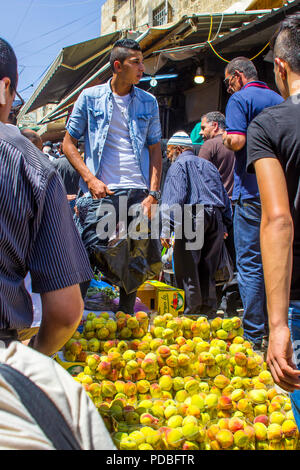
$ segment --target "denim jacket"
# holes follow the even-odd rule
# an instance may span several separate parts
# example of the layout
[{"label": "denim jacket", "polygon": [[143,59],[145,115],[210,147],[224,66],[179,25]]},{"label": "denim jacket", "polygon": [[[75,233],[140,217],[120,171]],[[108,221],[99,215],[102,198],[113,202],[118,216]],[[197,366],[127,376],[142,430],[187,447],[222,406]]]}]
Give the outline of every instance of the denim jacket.
[{"label": "denim jacket", "polygon": [[[70,135],[77,140],[84,135],[85,141],[85,154],[84,161],[90,171],[96,176],[99,169],[102,155],[112,117],[113,109],[113,96],[110,84],[110,80],[106,83],[83,90],[75,104],[73,110],[67,123],[66,128]],[[150,187],[149,170],[149,153],[148,146],[155,144],[161,140],[161,130],[158,104],[156,98],[148,92],[133,86],[130,93],[131,99],[128,109],[129,123],[129,132],[135,156],[139,163],[142,175],[148,188]],[[80,186],[84,193],[88,191],[87,186],[81,178]]]}]

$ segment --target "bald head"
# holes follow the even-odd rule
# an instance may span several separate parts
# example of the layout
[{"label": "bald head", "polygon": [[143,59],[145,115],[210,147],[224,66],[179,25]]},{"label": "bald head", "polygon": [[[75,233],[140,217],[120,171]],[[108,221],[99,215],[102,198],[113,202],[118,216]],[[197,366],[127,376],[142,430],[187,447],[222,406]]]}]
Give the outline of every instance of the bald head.
[{"label": "bald head", "polygon": [[42,139],[41,138],[38,133],[30,129],[24,129],[22,130],[21,131],[22,135],[30,140],[38,149],[42,151],[43,145]]}]

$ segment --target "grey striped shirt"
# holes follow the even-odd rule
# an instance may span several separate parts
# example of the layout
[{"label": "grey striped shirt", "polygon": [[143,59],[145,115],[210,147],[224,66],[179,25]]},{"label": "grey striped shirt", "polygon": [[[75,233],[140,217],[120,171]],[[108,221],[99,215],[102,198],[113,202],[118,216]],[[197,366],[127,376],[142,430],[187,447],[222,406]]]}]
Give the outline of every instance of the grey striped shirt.
[{"label": "grey striped shirt", "polygon": [[0,123],[0,329],[29,327],[33,317],[33,310],[31,298],[24,286],[24,279],[28,271],[31,275],[33,292],[43,293],[63,288],[91,279],[93,275],[85,249],[73,221],[62,180],[51,164],[33,144],[10,126]]}]

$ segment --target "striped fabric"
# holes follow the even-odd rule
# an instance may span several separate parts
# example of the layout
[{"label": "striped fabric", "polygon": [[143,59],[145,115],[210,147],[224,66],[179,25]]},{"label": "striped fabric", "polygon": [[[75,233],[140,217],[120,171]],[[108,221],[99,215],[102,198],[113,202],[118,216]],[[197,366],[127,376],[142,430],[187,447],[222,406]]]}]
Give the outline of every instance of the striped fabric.
[{"label": "striped fabric", "polygon": [[193,145],[192,141],[190,137],[186,132],[182,131],[178,131],[168,140],[167,145],[182,146],[192,147]]},{"label": "striped fabric", "polygon": [[24,278],[29,270],[31,275],[33,292],[43,293],[59,289],[91,279],[92,273],[87,255],[73,221],[61,178],[53,167],[29,140],[20,135],[20,133],[10,127],[0,123],[0,329],[29,327],[32,323],[33,313],[31,298],[24,286]]}]

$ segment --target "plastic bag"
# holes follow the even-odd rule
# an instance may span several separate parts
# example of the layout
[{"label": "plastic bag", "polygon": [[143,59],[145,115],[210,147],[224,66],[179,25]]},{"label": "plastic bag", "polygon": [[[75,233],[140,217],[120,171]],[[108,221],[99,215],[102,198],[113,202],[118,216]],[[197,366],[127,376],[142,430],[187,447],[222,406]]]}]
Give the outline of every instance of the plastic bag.
[{"label": "plastic bag", "polygon": [[[161,262],[160,243],[159,239],[152,239],[149,224],[142,224],[148,233],[141,232],[141,238],[131,238],[128,234],[128,228],[134,217],[128,215],[133,208],[140,206],[141,201],[147,196],[148,191],[132,191],[127,200],[127,219],[126,224],[122,220],[111,230],[113,220],[119,221],[120,205],[120,198],[123,194],[116,191],[115,195],[99,200],[94,200],[90,198],[83,198],[83,209],[81,213],[81,200],[77,200],[80,224],[80,230],[83,242],[88,252],[92,266],[98,268],[104,275],[107,281],[124,289],[127,294],[135,291],[147,280],[156,278],[159,274],[161,269]],[[107,225],[106,238],[99,236],[100,231]]]},{"label": "plastic bag", "polygon": [[215,280],[217,284],[224,284],[228,282],[231,282],[234,276],[234,268],[233,263],[226,247],[225,242],[223,242],[220,258],[219,264],[217,270],[215,274]]}]

